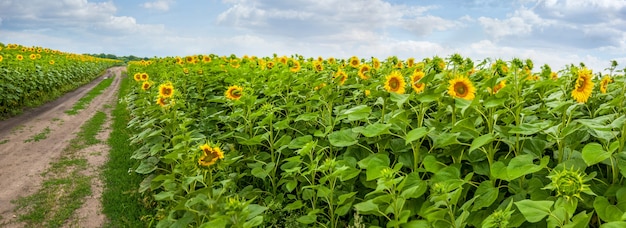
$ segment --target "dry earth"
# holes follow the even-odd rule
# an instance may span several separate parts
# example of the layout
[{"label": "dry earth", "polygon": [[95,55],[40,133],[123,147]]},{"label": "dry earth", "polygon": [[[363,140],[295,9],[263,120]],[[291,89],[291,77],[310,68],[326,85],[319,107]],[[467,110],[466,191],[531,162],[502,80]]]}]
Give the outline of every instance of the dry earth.
[{"label": "dry earth", "polygon": [[[79,156],[88,160],[90,169],[85,175],[96,176],[92,180],[92,195],[84,199],[83,207],[75,212],[72,218],[65,223],[67,227],[99,227],[104,223],[106,218],[101,212],[101,197],[103,185],[99,177],[101,168],[108,156],[109,146],[105,144],[110,132],[111,112],[115,104],[121,79],[121,72],[126,68],[122,67],[115,67],[107,70],[106,74],[90,83],[54,101],[27,111],[21,115],[0,122],[0,226],[13,227],[21,227],[25,226],[17,221],[17,216],[14,211],[15,205],[10,201],[35,193],[41,186],[43,179],[41,175],[52,163],[59,158],[85,122],[91,118],[98,110],[107,113],[107,121],[102,127],[102,132],[96,137],[104,142],[76,152]],[[69,116],[65,111],[71,109],[76,102],[106,77],[114,77],[113,83],[99,95],[83,110],[76,115]],[[36,135],[49,130],[46,138],[39,141],[27,141]]]}]

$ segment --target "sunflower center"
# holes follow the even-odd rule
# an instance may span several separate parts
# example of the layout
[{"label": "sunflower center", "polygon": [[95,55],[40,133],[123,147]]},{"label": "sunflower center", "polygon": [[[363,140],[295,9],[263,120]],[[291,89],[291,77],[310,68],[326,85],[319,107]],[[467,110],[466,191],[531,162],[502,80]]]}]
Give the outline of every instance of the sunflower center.
[{"label": "sunflower center", "polygon": [[577,91],[579,92],[583,92],[585,88],[586,83],[586,79],[584,78],[580,78],[578,81],[577,87]]},{"label": "sunflower center", "polygon": [[461,97],[465,97],[467,95],[468,91],[468,89],[466,85],[462,82],[456,82],[454,86],[454,90],[457,94],[457,95]]},{"label": "sunflower center", "polygon": [[235,91],[234,89],[231,93],[231,96],[235,98],[238,98],[242,96],[242,94],[240,90],[235,89]]},{"label": "sunflower center", "polygon": [[399,86],[400,83],[397,78],[391,78],[389,82],[390,88],[393,90],[397,90]]},{"label": "sunflower center", "polygon": [[167,96],[171,95],[172,91],[171,88],[163,88],[163,93],[166,97]]}]

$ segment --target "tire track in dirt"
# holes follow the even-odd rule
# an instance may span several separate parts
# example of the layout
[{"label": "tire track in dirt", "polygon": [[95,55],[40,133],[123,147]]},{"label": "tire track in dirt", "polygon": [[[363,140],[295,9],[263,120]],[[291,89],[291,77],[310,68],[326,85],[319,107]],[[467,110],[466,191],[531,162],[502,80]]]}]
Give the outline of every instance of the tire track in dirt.
[{"label": "tire track in dirt", "polygon": [[[15,225],[17,219],[13,211],[15,206],[10,201],[35,193],[40,187],[43,180],[40,174],[48,168],[50,163],[58,159],[63,151],[69,144],[84,123],[88,120],[98,111],[104,111],[110,117],[111,108],[105,108],[106,103],[114,107],[121,80],[121,73],[126,67],[115,67],[107,70],[106,74],[90,83],[54,101],[34,109],[27,111],[23,114],[0,122],[0,187],[0,225]],[[69,109],[82,97],[106,77],[114,77],[112,84],[93,100],[85,109],[80,111],[77,115],[70,116],[64,112]],[[98,171],[100,166],[105,162],[108,155],[108,147],[103,152],[99,154],[100,158],[95,159]],[[26,142],[39,133],[44,132],[46,128],[50,129],[47,138],[36,141]],[[102,192],[102,183],[99,184],[99,189],[93,189],[95,183],[92,182],[92,193]],[[103,141],[105,142],[109,134],[105,134]],[[104,129],[109,126],[105,122]],[[91,212],[84,215],[92,216]],[[87,156],[91,164],[92,160]],[[99,207],[99,197],[97,203]]]}]

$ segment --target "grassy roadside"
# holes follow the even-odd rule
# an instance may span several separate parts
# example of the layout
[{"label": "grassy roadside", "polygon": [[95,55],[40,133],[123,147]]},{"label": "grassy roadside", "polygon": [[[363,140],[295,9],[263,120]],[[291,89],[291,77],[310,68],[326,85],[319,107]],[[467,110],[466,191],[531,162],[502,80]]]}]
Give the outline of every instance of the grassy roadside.
[{"label": "grassy roadside", "polygon": [[128,172],[129,168],[136,167],[139,162],[130,158],[133,152],[136,148],[129,145],[130,131],[126,128],[129,118],[129,114],[126,109],[126,105],[122,99],[129,89],[129,77],[123,77],[118,95],[118,103],[112,113],[113,118],[112,129],[108,142],[111,148],[109,154],[109,160],[104,166],[103,175],[105,186],[102,196],[103,210],[110,222],[103,227],[146,227],[145,222],[140,221],[144,216],[153,214],[150,210],[143,206],[145,201],[143,196],[136,191],[143,177],[134,172]]},{"label": "grassy roadside", "polygon": [[51,163],[51,167],[46,170],[42,175],[44,178],[42,188],[32,195],[20,198],[14,201],[19,216],[18,220],[24,222],[30,227],[61,227],[73,215],[74,211],[82,206],[84,198],[92,193],[91,186],[91,176],[86,175],[85,172],[89,167],[88,161],[81,155],[76,153],[81,149],[101,142],[95,137],[102,127],[107,117],[106,113],[98,112],[82,126],[80,131],[77,135],[64,150],[61,157],[58,161]]},{"label": "grassy roadside", "polygon": [[111,85],[113,81],[113,77],[109,77],[109,78],[103,80],[83,97],[78,101],[76,102],[72,108],[72,109],[68,110],[64,113],[66,113],[69,115],[75,115],[79,113],[77,112],[83,109],[96,97],[101,94],[107,88]]}]

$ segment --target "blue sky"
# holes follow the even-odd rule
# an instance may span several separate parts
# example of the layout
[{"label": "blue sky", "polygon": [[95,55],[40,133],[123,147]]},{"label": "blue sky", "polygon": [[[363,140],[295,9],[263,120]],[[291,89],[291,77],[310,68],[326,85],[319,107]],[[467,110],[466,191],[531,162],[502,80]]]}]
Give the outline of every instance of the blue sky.
[{"label": "blue sky", "polygon": [[567,64],[583,62],[597,72],[609,66],[609,60],[618,60],[620,70],[626,66],[626,0],[515,0],[511,1],[491,0],[292,0],[209,0],[205,1],[189,0],[0,0],[0,42],[47,47],[77,53],[109,53],[118,55],[155,56],[183,56],[192,54],[251,55],[263,56],[300,54],[309,57],[331,57],[345,58],[355,55],[363,58],[397,56],[403,59],[411,57],[418,59],[435,56],[447,57],[455,52],[478,61],[485,58],[510,60],[515,57],[524,59],[531,58],[537,67],[547,62],[555,70],[561,69]]}]

